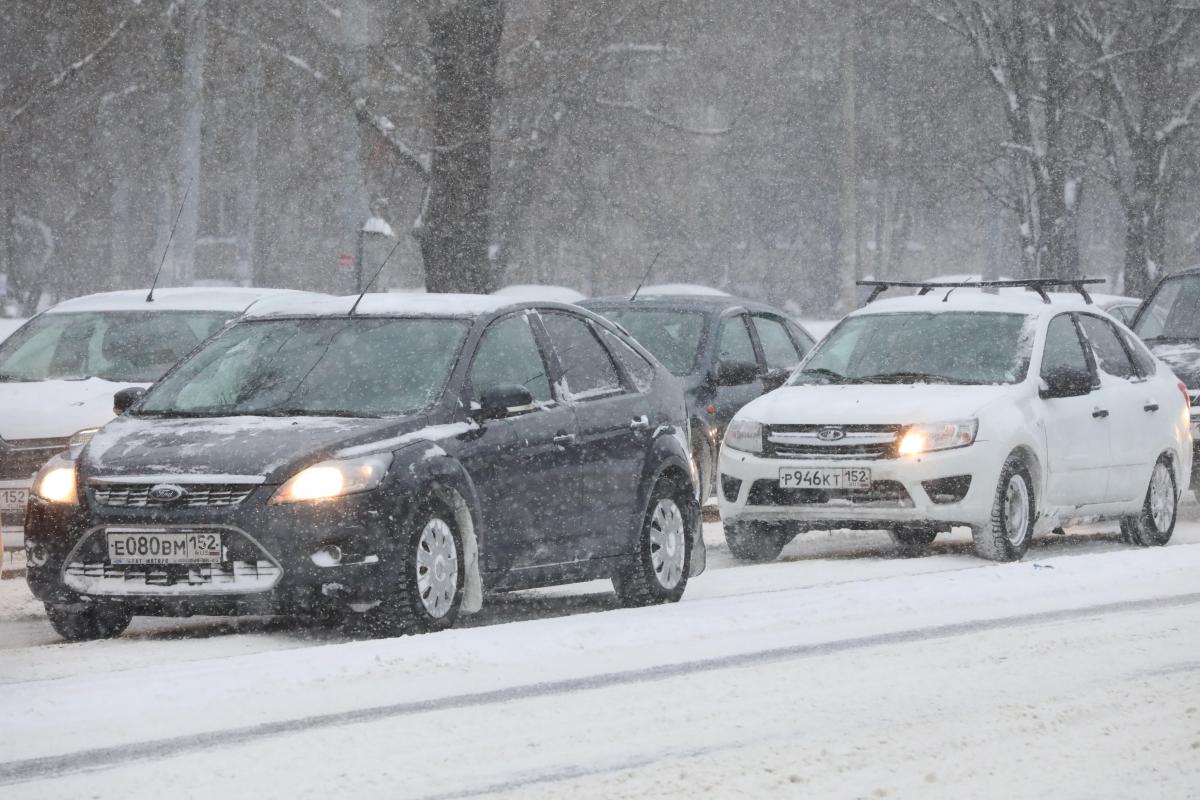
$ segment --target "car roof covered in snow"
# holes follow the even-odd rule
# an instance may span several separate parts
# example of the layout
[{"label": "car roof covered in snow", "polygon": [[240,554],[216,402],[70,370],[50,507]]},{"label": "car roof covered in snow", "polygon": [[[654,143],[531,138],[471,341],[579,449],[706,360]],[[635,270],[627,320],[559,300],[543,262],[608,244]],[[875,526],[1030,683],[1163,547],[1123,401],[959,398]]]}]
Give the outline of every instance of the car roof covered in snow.
[{"label": "car roof covered in snow", "polygon": [[45,313],[68,313],[114,311],[226,311],[239,314],[258,302],[268,300],[286,300],[293,302],[307,298],[324,297],[315,293],[283,289],[231,287],[185,287],[155,289],[153,302],[147,302],[147,289],[128,290],[91,294],[63,301],[48,309]]},{"label": "car roof covered in snow", "polygon": [[1086,302],[1081,295],[1073,292],[1055,292],[1049,294],[1051,302],[1047,304],[1037,292],[1025,290],[1017,291],[1005,291],[999,294],[989,294],[973,288],[939,288],[921,296],[912,295],[878,299],[852,312],[847,316],[855,316],[886,313],[970,311],[979,312],[1014,313],[1038,317],[1066,310],[1103,310],[1099,304]]},{"label": "car roof covered in snow", "polygon": [[586,295],[568,287],[536,284],[517,284],[504,287],[495,291],[492,295],[509,298],[512,302],[525,301],[537,302],[550,301],[573,303],[585,299]]},{"label": "car roof covered in snow", "polygon": [[[406,292],[402,293],[367,293],[355,310],[355,316],[431,317],[460,318],[482,316],[505,308],[527,305],[516,298],[492,295]],[[317,297],[312,299],[264,304],[251,310],[246,317],[253,319],[276,317],[330,317],[347,315],[358,298],[357,294],[340,297]],[[555,303],[538,303],[538,305],[562,305]]]}]

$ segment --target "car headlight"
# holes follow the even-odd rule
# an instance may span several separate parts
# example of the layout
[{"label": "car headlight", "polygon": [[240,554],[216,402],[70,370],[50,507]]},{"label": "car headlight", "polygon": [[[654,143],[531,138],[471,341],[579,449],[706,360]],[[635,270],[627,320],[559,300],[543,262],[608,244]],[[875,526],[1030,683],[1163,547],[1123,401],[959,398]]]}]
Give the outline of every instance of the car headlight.
[{"label": "car headlight", "polygon": [[763,431],[761,423],[742,419],[734,419],[726,429],[724,441],[724,445],[737,450],[754,453],[760,453],[763,449]]},{"label": "car headlight", "polygon": [[964,420],[908,426],[899,442],[898,453],[902,456],[909,456],[927,452],[968,446],[975,441],[978,428],[978,419]]},{"label": "car headlight", "polygon": [[392,460],[392,453],[383,453],[358,458],[327,460],[308,467],[295,474],[278,489],[272,497],[271,502],[276,504],[306,501],[319,501],[370,490],[376,488],[384,478]]},{"label": "car headlight", "polygon": [[34,494],[46,501],[57,504],[74,505],[78,503],[76,480],[76,471],[74,463],[63,457],[55,457],[45,464],[35,476],[33,486]]}]

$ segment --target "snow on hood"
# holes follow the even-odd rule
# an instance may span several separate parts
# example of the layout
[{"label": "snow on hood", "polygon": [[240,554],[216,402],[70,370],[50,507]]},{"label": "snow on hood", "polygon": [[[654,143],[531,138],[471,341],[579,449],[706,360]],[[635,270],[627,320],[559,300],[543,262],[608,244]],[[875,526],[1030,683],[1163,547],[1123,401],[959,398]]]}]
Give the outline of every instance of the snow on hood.
[{"label": "snow on hood", "polygon": [[1174,373],[1181,380],[1191,389],[1200,389],[1200,343],[1187,343],[1173,342],[1156,344],[1152,343],[1148,345],[1153,354],[1165,363]]},{"label": "snow on hood", "polygon": [[769,424],[917,424],[970,418],[986,404],[1014,390],[1012,385],[975,386],[928,384],[898,385],[854,385],[813,385],[786,387],[771,392],[751,402],[738,413],[737,417]]},{"label": "snow on hood", "polygon": [[65,438],[81,429],[99,427],[113,418],[113,397],[116,392],[130,386],[147,386],[148,384],[115,383],[100,378],[92,377],[85,380],[50,380],[31,382],[0,383],[0,438],[8,439]]}]

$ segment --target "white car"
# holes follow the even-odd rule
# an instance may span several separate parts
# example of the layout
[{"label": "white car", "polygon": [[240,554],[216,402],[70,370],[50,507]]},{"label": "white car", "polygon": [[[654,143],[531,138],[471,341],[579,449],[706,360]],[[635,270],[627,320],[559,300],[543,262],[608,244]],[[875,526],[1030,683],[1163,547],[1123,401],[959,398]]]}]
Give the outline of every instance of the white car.
[{"label": "white car", "polygon": [[0,343],[0,533],[8,549],[23,547],[24,512],[32,476],[50,457],[66,449],[73,434],[101,426],[113,417],[113,393],[127,387],[149,385],[212,333],[256,303],[310,297],[311,293],[272,289],[232,288],[157,289],[150,303],[145,290],[108,292],[66,300],[29,320]]},{"label": "white car", "polygon": [[719,500],[728,543],[734,555],[747,560],[773,559],[796,533],[808,529],[887,529],[902,549],[920,549],[953,526],[971,526],[978,554],[993,560],[1019,560],[1035,535],[1084,519],[1119,519],[1125,536],[1142,545],[1164,544],[1172,534],[1181,487],[1188,487],[1193,460],[1186,387],[1126,328],[1082,298],[1063,294],[953,292],[940,290],[933,294],[875,301],[844,318],[808,356],[785,385],[745,406],[728,427],[720,457]]}]

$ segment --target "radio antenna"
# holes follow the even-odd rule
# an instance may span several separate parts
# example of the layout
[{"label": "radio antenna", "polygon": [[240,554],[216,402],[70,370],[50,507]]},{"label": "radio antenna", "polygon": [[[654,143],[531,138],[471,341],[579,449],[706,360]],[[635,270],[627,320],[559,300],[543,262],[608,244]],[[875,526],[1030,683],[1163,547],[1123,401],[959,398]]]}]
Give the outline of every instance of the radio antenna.
[{"label": "radio antenna", "polygon": [[396,242],[389,251],[382,264],[366,285],[348,312],[348,316],[352,317],[359,304],[365,295],[377,279],[392,256],[403,239],[398,237]]},{"label": "radio antenna", "polygon": [[191,188],[192,181],[190,178],[182,200],[176,218],[172,227],[160,261],[147,296],[145,301],[149,303],[154,301],[154,292],[172,242]]},{"label": "radio antenna", "polygon": [[649,277],[658,259],[661,255],[662,249],[660,248],[651,261],[650,264],[641,280],[630,298],[630,303],[637,299],[636,298],[641,290],[645,282]]}]

